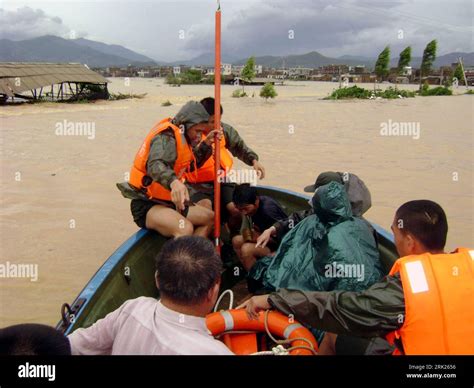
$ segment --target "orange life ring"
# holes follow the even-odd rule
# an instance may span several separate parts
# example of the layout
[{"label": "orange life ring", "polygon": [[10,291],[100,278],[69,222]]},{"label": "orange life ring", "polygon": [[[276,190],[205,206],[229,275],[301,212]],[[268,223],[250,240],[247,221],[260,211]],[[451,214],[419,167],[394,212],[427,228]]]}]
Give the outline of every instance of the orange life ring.
[{"label": "orange life ring", "polygon": [[[245,309],[235,309],[211,313],[206,318],[206,323],[209,330],[213,336],[218,336],[223,335],[223,341],[235,354],[242,355],[249,354],[257,352],[257,333],[266,333],[265,322],[265,312],[260,312],[257,320],[250,320],[247,315]],[[291,343],[291,347],[298,347],[289,351],[291,355],[311,355],[315,354],[311,350],[307,349],[310,343],[315,351],[319,349],[316,340],[310,331],[299,323],[276,311],[270,311],[268,314],[268,329],[271,334],[281,338],[290,340],[295,339]],[[234,331],[251,331],[255,333],[233,333],[225,334]]]}]

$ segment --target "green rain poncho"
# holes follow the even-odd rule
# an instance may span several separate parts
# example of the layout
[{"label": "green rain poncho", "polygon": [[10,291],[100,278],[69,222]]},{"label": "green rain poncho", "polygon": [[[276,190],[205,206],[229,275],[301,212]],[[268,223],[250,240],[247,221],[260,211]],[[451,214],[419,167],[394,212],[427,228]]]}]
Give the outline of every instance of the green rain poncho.
[{"label": "green rain poncho", "polygon": [[274,257],[264,257],[256,263],[249,274],[250,278],[262,283],[266,290],[275,290],[281,288],[315,291],[345,290],[356,291],[364,290],[379,280],[383,274],[379,254],[374,237],[366,221],[352,215],[351,205],[343,186],[335,181],[319,188],[312,199],[314,214],[307,217],[297,224],[283,239]]}]

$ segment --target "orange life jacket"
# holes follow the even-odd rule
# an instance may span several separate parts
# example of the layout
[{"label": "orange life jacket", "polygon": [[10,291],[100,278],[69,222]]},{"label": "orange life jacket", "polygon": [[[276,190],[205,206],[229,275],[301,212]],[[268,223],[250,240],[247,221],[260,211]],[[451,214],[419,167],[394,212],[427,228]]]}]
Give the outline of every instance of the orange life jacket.
[{"label": "orange life jacket", "polygon": [[[187,178],[190,183],[196,183],[213,182],[215,175],[215,163],[214,158],[212,155],[201,167],[197,169],[197,173],[194,177],[188,174]],[[222,178],[232,168],[233,162],[233,158],[231,154],[226,147],[225,136],[220,141],[220,162],[222,170]],[[213,153],[216,146],[213,143]],[[205,136],[203,133],[202,137],[204,140]]]},{"label": "orange life jacket", "polygon": [[149,155],[151,142],[155,136],[169,128],[173,130],[176,143],[177,158],[173,168],[178,179],[185,177],[196,175],[189,172],[191,163],[195,158],[191,147],[186,140],[184,132],[178,127],[171,123],[171,118],[167,118],[162,120],[154,126],[145,139],[137,153],[131,170],[129,183],[136,188],[144,192],[151,199],[157,199],[171,201],[171,192],[156,181],[153,181],[147,173],[147,163]]},{"label": "orange life jacket", "polygon": [[[474,250],[460,248],[449,254],[428,254],[407,256],[397,260],[391,270],[390,276],[399,272],[404,292],[405,304],[405,314],[403,324],[400,329],[388,334],[387,339],[393,344],[397,338],[402,341],[404,353],[408,355],[449,355],[474,354]],[[393,354],[402,354],[398,348]]]}]

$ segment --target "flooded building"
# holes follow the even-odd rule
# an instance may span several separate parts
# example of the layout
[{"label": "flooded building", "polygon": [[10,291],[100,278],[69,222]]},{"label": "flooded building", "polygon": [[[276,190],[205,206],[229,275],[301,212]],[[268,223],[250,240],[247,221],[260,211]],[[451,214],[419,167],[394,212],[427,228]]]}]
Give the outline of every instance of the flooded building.
[{"label": "flooded building", "polygon": [[61,63],[35,63],[9,62],[7,63],[0,63],[0,101],[4,103],[10,100],[14,101],[15,99],[37,101],[37,100],[50,101],[72,101],[84,99],[107,99],[109,95],[107,87],[108,80],[101,75],[90,69],[85,65],[74,63],[65,64]]}]

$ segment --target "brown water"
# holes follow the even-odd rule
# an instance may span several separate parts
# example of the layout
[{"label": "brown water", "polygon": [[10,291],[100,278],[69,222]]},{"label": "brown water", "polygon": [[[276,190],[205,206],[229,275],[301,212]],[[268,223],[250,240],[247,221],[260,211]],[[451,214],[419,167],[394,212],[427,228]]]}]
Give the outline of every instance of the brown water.
[{"label": "brown water", "polygon": [[[137,229],[131,218],[128,201],[121,196],[114,183],[124,180],[138,146],[154,123],[164,117],[173,115],[186,101],[213,95],[213,86],[168,87],[161,80],[132,79],[129,87],[120,79],[113,79],[110,89],[114,92],[149,93],[144,100],[103,101],[92,104],[46,104],[0,107],[1,145],[1,249],[0,263],[38,264],[38,279],[35,283],[26,278],[0,279],[0,327],[21,322],[39,322],[55,325],[59,318],[59,308],[63,302],[71,302],[107,257]],[[305,185],[313,183],[319,172],[330,170],[355,172],[364,180],[372,193],[373,207],[366,215],[369,219],[389,229],[395,209],[406,200],[426,198],[439,202],[447,212],[450,227],[447,249],[474,245],[473,230],[473,96],[433,97],[393,100],[321,101],[338,84],[303,82],[276,88],[279,95],[275,101],[266,103],[260,98],[232,99],[233,86],[223,86],[224,120],[234,126],[259,155],[268,175],[261,183],[301,192]],[[416,140],[409,136],[380,136],[381,123],[394,122],[414,122],[420,124],[420,138]],[[95,139],[84,136],[57,136],[54,131],[63,120],[70,122],[89,122],[95,124]],[[258,95],[258,87],[246,87],[246,91]],[[161,108],[161,103],[169,99],[174,105]],[[243,168],[243,163],[236,163],[236,168]]]}]

